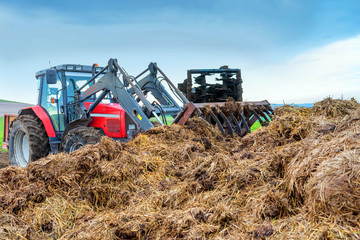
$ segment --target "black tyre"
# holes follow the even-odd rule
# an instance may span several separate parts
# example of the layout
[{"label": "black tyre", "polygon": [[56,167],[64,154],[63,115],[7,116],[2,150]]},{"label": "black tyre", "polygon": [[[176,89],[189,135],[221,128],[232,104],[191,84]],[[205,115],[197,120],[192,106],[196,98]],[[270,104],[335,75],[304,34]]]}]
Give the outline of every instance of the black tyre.
[{"label": "black tyre", "polygon": [[63,141],[62,147],[65,152],[70,153],[88,144],[95,144],[99,142],[102,136],[101,132],[98,130],[94,128],[81,126],[71,130],[68,133],[65,137]]},{"label": "black tyre", "polygon": [[40,119],[35,116],[31,115],[21,115],[15,119],[12,123],[10,128],[9,139],[9,152],[10,164],[14,166],[26,167],[29,163],[46,156],[50,151],[49,139],[44,128],[43,124]]}]

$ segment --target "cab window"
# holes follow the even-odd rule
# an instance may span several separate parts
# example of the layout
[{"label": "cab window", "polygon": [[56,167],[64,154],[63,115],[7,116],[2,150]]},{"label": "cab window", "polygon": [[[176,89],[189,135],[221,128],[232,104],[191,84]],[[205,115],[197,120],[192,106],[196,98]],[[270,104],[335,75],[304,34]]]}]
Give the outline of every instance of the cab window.
[{"label": "cab window", "polygon": [[[92,77],[91,73],[71,72],[67,72],[65,73],[66,79],[66,85],[67,95],[68,99],[67,102],[71,102],[74,101],[74,96],[75,90],[79,89],[91,79]],[[86,91],[89,87],[93,86],[94,82],[91,83],[83,88],[81,92],[82,92]],[[87,101],[93,102],[98,95],[99,94],[95,94],[95,95],[86,100]],[[103,99],[102,103],[106,103],[110,102],[110,94],[104,99]],[[95,82],[100,78],[104,75],[100,75],[96,80],[95,78]]]},{"label": "cab window", "polygon": [[58,77],[56,84],[50,84],[50,85],[46,83],[46,79],[45,75],[43,78],[42,91],[40,101],[40,105],[47,110],[47,111],[50,116],[56,131],[63,131],[64,129],[64,115],[60,110],[60,106],[63,105],[62,92],[62,85],[61,80],[59,74]]}]

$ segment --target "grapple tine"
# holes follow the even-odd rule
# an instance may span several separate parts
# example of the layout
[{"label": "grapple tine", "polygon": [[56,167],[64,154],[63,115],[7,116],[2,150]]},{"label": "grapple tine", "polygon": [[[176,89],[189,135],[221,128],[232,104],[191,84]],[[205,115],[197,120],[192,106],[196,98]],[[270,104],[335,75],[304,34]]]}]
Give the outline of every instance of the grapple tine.
[{"label": "grapple tine", "polygon": [[255,110],[259,116],[259,121],[262,126],[266,125],[269,122],[266,116],[262,110],[263,109],[257,109]]},{"label": "grapple tine", "polygon": [[230,117],[232,121],[235,126],[236,131],[239,136],[241,136],[241,125],[233,114],[234,113],[230,113]]},{"label": "grapple tine", "polygon": [[272,118],[271,119],[271,115],[266,106],[262,105],[261,106],[262,110],[262,114],[263,114],[266,121],[270,122]]},{"label": "grapple tine", "polygon": [[270,104],[265,104],[267,105],[263,104],[265,105],[261,105],[266,108],[269,113],[269,115],[273,115],[274,113],[273,114],[273,109],[272,109]]},{"label": "grapple tine", "polygon": [[[256,109],[254,109],[253,111],[252,109],[253,116],[254,114],[253,120],[255,116],[258,121],[259,119],[259,121],[262,126],[266,123],[264,121],[259,115],[256,111]],[[249,124],[250,128],[256,121],[256,120],[251,124]]]},{"label": "grapple tine", "polygon": [[[225,130],[222,124],[215,114],[214,115],[213,111],[210,110],[210,114],[211,118],[215,121],[218,128],[224,136],[226,135]],[[208,121],[209,123],[213,125],[211,121]]]},{"label": "grapple tine", "polygon": [[242,124],[240,124],[244,127],[241,128],[241,135],[240,135],[241,137],[247,134],[248,133],[250,133],[250,128],[248,124],[247,120],[244,115],[242,111],[239,115]]},{"label": "grapple tine", "polygon": [[231,124],[229,120],[221,110],[217,107],[216,106],[216,110],[221,118],[224,120],[224,125],[225,133],[231,136],[233,136],[234,132]]},{"label": "grapple tine", "polygon": [[270,121],[271,119],[269,115],[269,113],[265,106],[261,105],[262,106],[258,106],[261,108],[261,112],[265,115],[265,119],[266,121]]},{"label": "grapple tine", "polygon": [[259,118],[259,117],[257,113],[253,111],[252,111],[248,114],[249,118],[248,116],[249,121],[248,119],[248,123],[249,129]]}]

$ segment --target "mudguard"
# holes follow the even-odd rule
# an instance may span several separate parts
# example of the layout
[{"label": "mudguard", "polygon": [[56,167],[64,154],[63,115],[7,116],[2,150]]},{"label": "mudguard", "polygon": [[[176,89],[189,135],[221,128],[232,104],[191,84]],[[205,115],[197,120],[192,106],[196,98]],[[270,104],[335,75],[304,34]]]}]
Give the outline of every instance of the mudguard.
[{"label": "mudguard", "polygon": [[56,135],[55,130],[51,121],[50,117],[47,113],[41,106],[37,105],[32,107],[31,107],[20,110],[19,115],[23,115],[27,114],[32,115],[36,115],[42,122],[45,128],[47,134],[49,138],[54,137],[52,138],[56,138]]}]

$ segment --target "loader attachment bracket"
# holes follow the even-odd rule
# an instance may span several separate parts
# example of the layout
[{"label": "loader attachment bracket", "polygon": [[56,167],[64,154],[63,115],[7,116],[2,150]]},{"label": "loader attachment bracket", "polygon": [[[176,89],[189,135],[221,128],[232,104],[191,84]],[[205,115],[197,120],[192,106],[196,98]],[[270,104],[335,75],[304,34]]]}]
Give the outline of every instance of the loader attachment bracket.
[{"label": "loader attachment bracket", "polygon": [[202,114],[202,111],[193,104],[195,103],[190,102],[186,104],[185,104],[181,111],[176,117],[173,122],[174,123],[176,123],[180,125],[184,125],[188,120],[188,119],[194,115],[193,113],[197,110],[200,115]]}]

